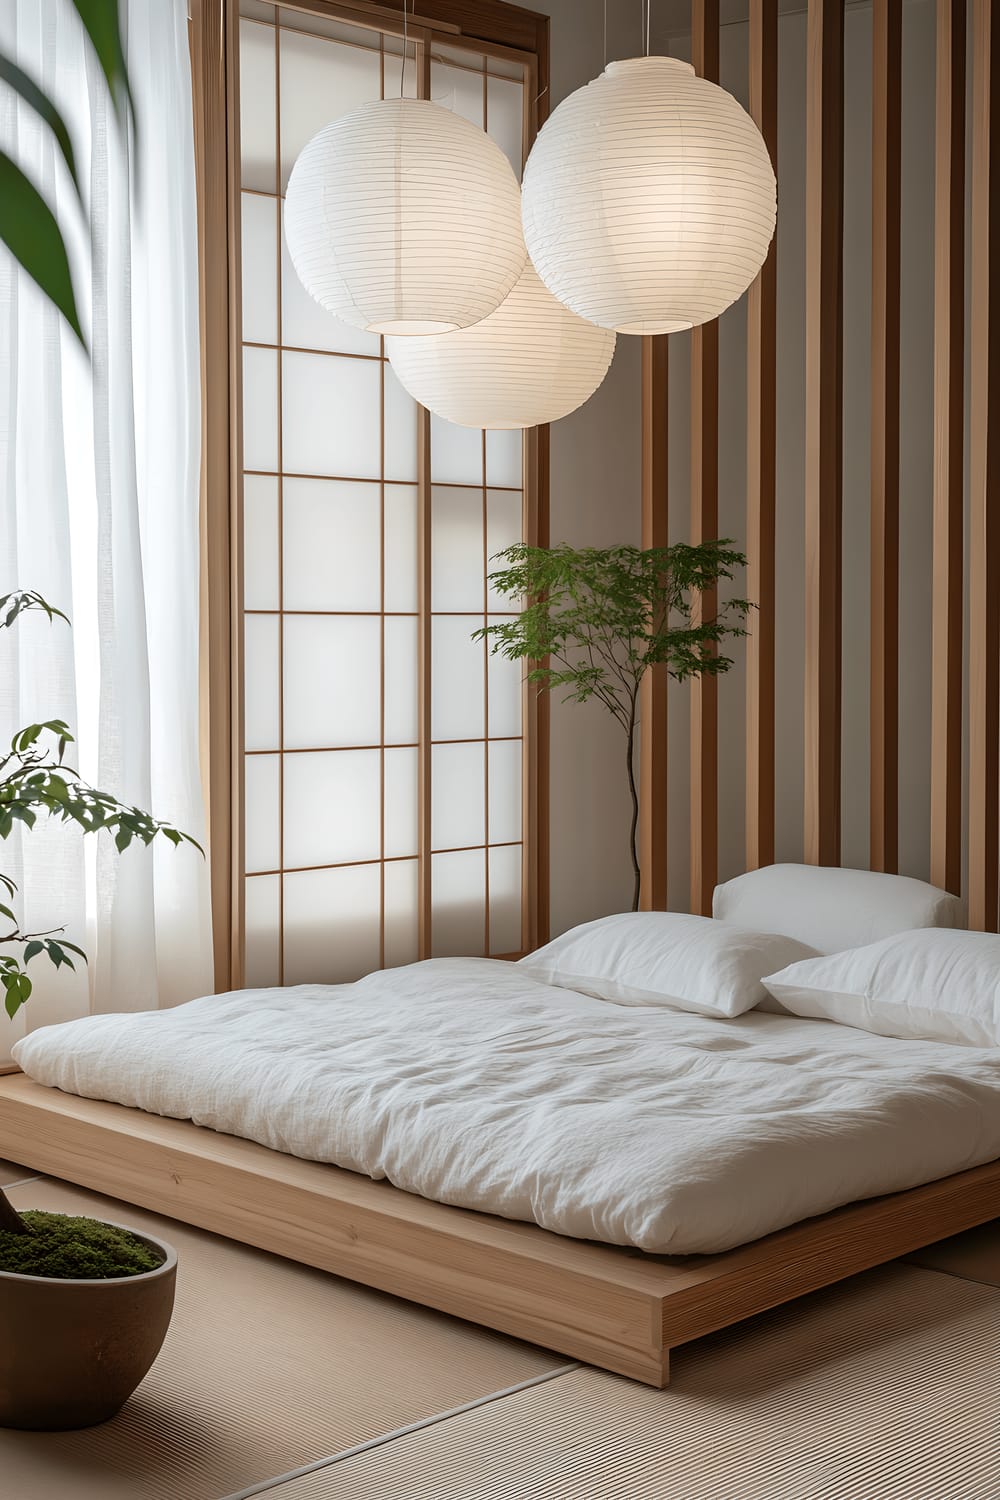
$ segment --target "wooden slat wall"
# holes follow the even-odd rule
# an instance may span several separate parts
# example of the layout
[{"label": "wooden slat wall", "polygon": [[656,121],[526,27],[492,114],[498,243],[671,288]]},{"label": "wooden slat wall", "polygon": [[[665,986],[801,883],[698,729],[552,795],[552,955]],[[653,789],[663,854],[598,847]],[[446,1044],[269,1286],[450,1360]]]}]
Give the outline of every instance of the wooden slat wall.
[{"label": "wooden slat wall", "polygon": [[969,854],[968,893],[970,926],[996,931],[998,914],[998,825],[1000,821],[1000,496],[997,465],[1000,460],[1000,94],[1000,17],[993,15],[991,0],[972,0],[972,105],[970,401],[969,702]]},{"label": "wooden slat wall", "polygon": [[[906,870],[968,897],[970,927],[998,930],[1000,913],[1000,11],[988,0],[935,0],[933,356],[933,474],[926,475],[934,542],[922,581],[930,607],[931,660],[919,661],[919,640],[900,624],[900,534],[914,496],[901,493],[903,349],[918,347],[900,313],[908,246],[902,239],[903,35],[911,23],[923,46],[930,40],[901,0],[872,0],[871,468],[870,551],[851,565],[871,568],[869,864],[878,871],[899,869],[902,817],[929,813],[929,844],[915,860],[910,820]],[[804,693],[804,815],[802,843],[782,856],[829,864],[841,863],[841,679],[863,680],[863,665],[842,661],[844,90],[845,0],[807,0],[805,114],[805,291],[804,676],[788,690]],[[745,866],[750,869],[775,859],[776,771],[775,561],[777,264],[772,253],[747,296],[747,593],[758,605],[747,644]],[[719,742],[744,726],[718,723],[714,682],[692,683],[690,807],[691,910],[709,911],[717,855]],[[691,334],[691,539],[714,535],[717,527],[719,378],[716,326]],[[749,107],[773,155],[777,144],[777,0],[749,0]],[[925,736],[929,807],[900,806],[900,687],[907,673],[930,668],[930,718],[907,731]],[[653,393],[666,382],[666,357],[648,348],[644,361],[644,543],[657,541],[661,499],[653,474],[666,424]],[[663,856],[666,728],[651,716],[655,732],[644,748],[644,859],[665,885]],[[718,76],[718,10],[714,0],[692,0],[692,58],[697,72]],[[966,288],[966,151],[970,154],[971,240]],[[931,200],[917,195],[911,208],[931,212]]]},{"label": "wooden slat wall", "polygon": [[899,659],[900,304],[902,0],[872,0],[872,150],[871,489],[870,865],[873,870],[896,872],[898,859]]},{"label": "wooden slat wall", "polygon": [[[757,605],[747,640],[746,753],[746,863],[748,870],[773,862],[775,833],[775,586],[777,246],[773,241],[767,258],[747,297],[747,594]],[[762,134],[777,171],[778,0],[751,0],[749,19],[749,111]]]},{"label": "wooden slat wall", "polygon": [[934,416],[930,878],[934,884],[959,893],[962,879],[962,738],[964,570],[964,388],[966,7],[965,0],[937,0],[936,27],[934,330]]},{"label": "wooden slat wall", "polygon": [[[640,906],[641,910],[663,910],[667,903],[667,674],[662,666],[646,674],[641,687],[639,767],[641,818],[639,859],[641,871]],[[668,336],[645,336],[642,341],[642,546],[649,549],[668,546]]]},{"label": "wooden slat wall", "polygon": [[842,481],[843,131],[843,0],[809,0],[807,42],[806,199],[806,315],[805,588],[805,800],[804,855],[807,862],[836,865],[840,862]]},{"label": "wooden slat wall", "polygon": [[[713,890],[717,881],[718,843],[718,682],[709,675],[691,679],[691,823],[690,910],[710,915]],[[691,330],[691,540],[695,543],[718,536],[718,418],[719,364],[718,321],[713,321]],[[692,0],[692,63],[697,74],[717,82],[719,77],[719,0]],[[708,618],[715,612],[715,592],[705,592],[700,607]]]}]

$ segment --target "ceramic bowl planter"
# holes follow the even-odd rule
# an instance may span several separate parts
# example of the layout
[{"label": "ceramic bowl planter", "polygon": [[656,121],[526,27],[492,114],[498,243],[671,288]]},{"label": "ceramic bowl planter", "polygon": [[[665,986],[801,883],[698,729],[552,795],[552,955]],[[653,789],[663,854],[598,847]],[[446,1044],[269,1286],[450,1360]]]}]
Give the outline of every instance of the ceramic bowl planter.
[{"label": "ceramic bowl planter", "polygon": [[160,1265],[144,1273],[110,1279],[70,1280],[0,1271],[0,1426],[36,1430],[70,1430],[96,1425],[115,1415],[145,1376],[163,1344],[173,1309],[177,1262],[174,1250],[148,1234],[129,1231],[163,1258]]}]

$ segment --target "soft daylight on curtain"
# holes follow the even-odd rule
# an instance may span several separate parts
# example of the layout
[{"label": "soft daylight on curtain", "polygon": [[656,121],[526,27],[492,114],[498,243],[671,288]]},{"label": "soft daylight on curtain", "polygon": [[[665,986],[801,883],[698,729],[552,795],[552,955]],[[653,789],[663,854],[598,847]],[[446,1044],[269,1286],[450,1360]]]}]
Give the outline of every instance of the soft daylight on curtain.
[{"label": "soft daylight on curtain", "polygon": [[[142,805],[201,839],[204,822],[199,764],[198,684],[199,380],[195,194],[186,8],[182,0],[133,0],[125,7],[128,65],[140,124],[137,143],[126,144],[76,14],[64,0],[0,0],[0,44],[56,98],[72,133],[81,185],[94,223],[94,244],[88,248],[84,217],[52,136],[7,90],[0,97],[0,143],[35,181],[71,231],[76,293],[91,351],[90,364],[59,316],[0,246],[0,465],[3,475],[0,591],[33,587],[72,617],[73,629],[34,613],[0,636],[0,740],[34,720],[62,717],[77,731],[76,762],[82,773],[122,800]],[[51,825],[5,845],[6,868],[22,889],[24,931],[59,927],[88,950],[90,965],[73,973],[38,972],[31,1004],[0,1036],[0,1058],[25,1026],[33,1027],[88,1011],[144,1009],[184,1000],[211,987],[208,881],[204,863],[194,850],[130,848],[119,860],[108,838],[83,841],[77,829]]]}]

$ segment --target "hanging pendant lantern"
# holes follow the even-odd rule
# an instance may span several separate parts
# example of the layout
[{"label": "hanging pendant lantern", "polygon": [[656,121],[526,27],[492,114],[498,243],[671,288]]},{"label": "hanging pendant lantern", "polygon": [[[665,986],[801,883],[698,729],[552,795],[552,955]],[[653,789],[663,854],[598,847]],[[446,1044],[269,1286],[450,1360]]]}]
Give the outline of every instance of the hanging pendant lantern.
[{"label": "hanging pendant lantern", "polygon": [[529,261],[515,287],[495,312],[472,327],[433,337],[391,337],[385,343],[392,367],[409,394],[437,415],[460,426],[489,429],[526,428],[558,420],[585,403],[601,384],[610,365],[616,341],[615,334],[578,317],[548,292]]},{"label": "hanging pendant lantern", "polygon": [[667,57],[644,57],[611,63],[602,75],[561,102],[539,134],[525,168],[521,211],[528,252],[546,287],[576,313],[600,326],[634,334],[670,333],[714,319],[747,289],[763,263],[775,228],[776,183],[767,148],[752,119],[729,92],[695,74],[690,64]]},{"label": "hanging pendant lantern", "polygon": [[417,335],[447,332],[474,324],[492,313],[516,283],[526,259],[519,219],[519,186],[505,154],[483,131],[457,114],[429,101],[404,98],[370,102],[328,124],[302,150],[290,176],[285,203],[285,235],[293,264],[305,288],[323,307],[348,324],[377,333]]}]

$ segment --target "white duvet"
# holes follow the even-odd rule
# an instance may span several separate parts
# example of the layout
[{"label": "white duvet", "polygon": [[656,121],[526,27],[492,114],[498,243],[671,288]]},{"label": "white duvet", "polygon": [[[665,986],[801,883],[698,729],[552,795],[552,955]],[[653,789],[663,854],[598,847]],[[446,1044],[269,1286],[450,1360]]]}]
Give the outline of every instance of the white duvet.
[{"label": "white duvet", "polygon": [[539,1224],[563,1234],[674,1254],[720,1251],[852,1200],[909,1187],[1000,1157],[1000,1052],[885,1038],[831,1023],[751,1012],[735,1019],[712,1019],[661,1008],[625,1006],[540,984],[515,965],[489,960],[443,959],[379,973],[350,986],[268,989],[209,997],[163,1012],[98,1016],[40,1029],[18,1043],[14,1056],[25,1071],[43,1084],[197,1122],[298,1156],[334,1163],[432,1199]]}]

